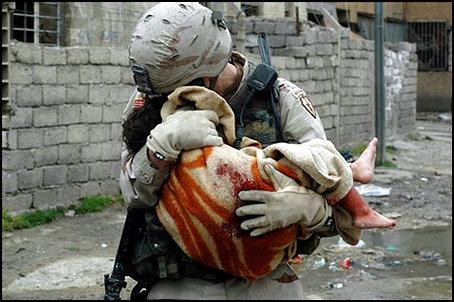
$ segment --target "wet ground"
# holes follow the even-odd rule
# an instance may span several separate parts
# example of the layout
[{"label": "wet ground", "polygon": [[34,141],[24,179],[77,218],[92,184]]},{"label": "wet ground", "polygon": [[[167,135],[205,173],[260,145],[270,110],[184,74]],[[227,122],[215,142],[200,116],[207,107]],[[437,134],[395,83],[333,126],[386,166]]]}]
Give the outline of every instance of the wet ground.
[{"label": "wet ground", "polygon": [[[418,121],[418,134],[411,137],[387,142],[394,150],[387,159],[397,164],[397,168],[377,168],[373,184],[390,190],[389,196],[377,197],[365,197],[371,206],[379,212],[397,220],[398,224],[394,230],[363,232],[359,247],[345,247],[337,237],[324,239],[315,253],[303,259],[303,264],[295,266],[304,283],[307,299],[407,299],[452,300],[452,122],[428,121]],[[30,229],[2,233],[2,299],[103,299],[103,275],[111,271],[125,215],[125,208],[117,206],[100,213],[94,213],[73,217],[65,217],[50,224]],[[122,291],[122,298],[126,299],[134,282],[128,278],[128,287]],[[339,267],[339,261],[347,259],[351,260],[349,269]]]}]

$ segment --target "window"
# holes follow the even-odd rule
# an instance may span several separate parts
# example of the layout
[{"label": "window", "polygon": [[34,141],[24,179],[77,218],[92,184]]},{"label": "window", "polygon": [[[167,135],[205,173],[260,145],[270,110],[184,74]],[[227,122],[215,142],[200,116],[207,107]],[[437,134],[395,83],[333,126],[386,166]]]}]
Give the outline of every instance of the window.
[{"label": "window", "polygon": [[259,6],[255,4],[246,3],[242,2],[241,4],[241,8],[245,14],[246,17],[253,16],[258,16],[259,14]]},{"label": "window", "polygon": [[416,43],[417,47],[418,65],[418,70],[423,71],[448,71],[448,51],[449,43],[448,39],[449,33],[449,29],[447,23],[443,21],[436,21],[430,22],[423,21],[419,22],[408,22],[408,34],[409,42]]},{"label": "window", "polygon": [[44,44],[56,46],[60,46],[61,36],[61,3],[57,2],[15,2],[15,9],[13,13],[13,38],[19,41],[37,44]]},{"label": "window", "polygon": [[313,22],[319,25],[324,26],[325,26],[323,15],[321,13],[311,10],[307,10],[308,20]]}]

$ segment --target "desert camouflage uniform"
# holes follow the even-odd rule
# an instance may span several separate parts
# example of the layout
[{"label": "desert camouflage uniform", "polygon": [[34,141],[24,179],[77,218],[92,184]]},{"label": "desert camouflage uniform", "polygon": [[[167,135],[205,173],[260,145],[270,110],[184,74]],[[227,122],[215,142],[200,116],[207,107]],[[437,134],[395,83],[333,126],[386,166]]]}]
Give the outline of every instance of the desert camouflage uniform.
[{"label": "desert camouflage uniform", "polygon": [[[302,292],[302,284],[300,280],[287,264],[281,264],[272,274],[253,282],[237,278],[222,282],[217,282],[187,277],[177,280],[161,280],[151,290],[149,299],[303,299]],[[284,141],[303,143],[315,138],[327,139],[320,119],[312,105],[306,92],[288,80],[278,78],[280,112]],[[170,172],[168,169],[157,170],[151,166],[147,156],[147,148],[145,144],[140,151],[131,159],[125,146],[122,150],[122,169],[120,179],[120,186],[124,199],[130,208],[154,207],[158,201],[159,191]],[[268,126],[253,121],[246,125],[244,135],[249,137],[254,138]],[[232,56],[236,56],[244,62],[241,86],[245,83],[250,65],[245,57],[234,51]],[[124,120],[132,110],[134,100],[140,93],[134,90],[124,111]]]}]

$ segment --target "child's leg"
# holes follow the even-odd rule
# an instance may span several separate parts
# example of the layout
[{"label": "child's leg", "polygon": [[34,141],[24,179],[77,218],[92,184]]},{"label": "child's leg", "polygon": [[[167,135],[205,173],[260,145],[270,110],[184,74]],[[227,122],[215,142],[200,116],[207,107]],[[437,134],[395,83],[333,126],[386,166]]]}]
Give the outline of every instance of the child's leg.
[{"label": "child's leg", "polygon": [[396,221],[387,218],[378,213],[368,206],[368,204],[364,201],[362,197],[354,187],[352,188],[345,197],[338,201],[336,204],[340,206],[349,212],[353,219],[355,226],[361,229],[378,228],[384,228],[393,227],[396,225]]},{"label": "child's leg", "polygon": [[369,143],[367,148],[363,152],[357,160],[350,164],[353,176],[353,180],[361,183],[366,184],[372,181],[374,172],[376,153],[376,151],[378,140],[375,136]]}]

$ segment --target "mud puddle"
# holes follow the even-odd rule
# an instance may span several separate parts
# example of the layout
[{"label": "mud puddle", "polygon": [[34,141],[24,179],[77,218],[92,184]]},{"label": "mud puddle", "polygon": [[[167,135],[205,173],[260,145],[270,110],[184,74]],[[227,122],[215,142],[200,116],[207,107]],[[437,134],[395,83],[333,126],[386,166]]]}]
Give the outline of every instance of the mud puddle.
[{"label": "mud puddle", "polygon": [[302,279],[306,289],[307,299],[452,299],[452,223],[442,227],[433,227],[420,229],[396,230],[380,232],[370,231],[363,232],[362,241],[357,247],[352,247],[338,241],[337,237],[324,239],[318,249],[310,256],[303,260],[303,264],[295,267]]}]

